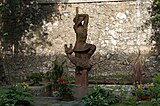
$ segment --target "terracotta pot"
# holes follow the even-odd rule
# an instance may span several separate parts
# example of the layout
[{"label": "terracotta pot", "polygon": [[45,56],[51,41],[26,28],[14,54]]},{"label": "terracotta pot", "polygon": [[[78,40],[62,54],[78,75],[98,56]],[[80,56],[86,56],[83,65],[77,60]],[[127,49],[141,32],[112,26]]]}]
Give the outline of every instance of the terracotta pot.
[{"label": "terracotta pot", "polygon": [[149,95],[145,95],[143,96],[138,96],[138,100],[143,100],[141,101],[145,100],[149,100],[150,99]]},{"label": "terracotta pot", "polygon": [[61,99],[59,100],[66,101],[70,101],[74,100],[73,95],[70,93],[64,92],[66,93],[61,93]]}]

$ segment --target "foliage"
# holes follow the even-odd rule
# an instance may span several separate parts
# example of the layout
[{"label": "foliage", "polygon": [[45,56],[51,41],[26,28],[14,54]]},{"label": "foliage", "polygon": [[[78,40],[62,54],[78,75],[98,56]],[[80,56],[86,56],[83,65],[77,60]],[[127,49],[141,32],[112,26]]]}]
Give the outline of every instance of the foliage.
[{"label": "foliage", "polygon": [[[34,46],[36,45],[40,45],[41,43],[42,42],[48,45],[52,45],[48,42],[45,42],[44,35],[44,33],[41,33],[36,36],[39,37],[40,42],[35,42],[32,44],[31,45],[23,41],[22,38],[28,39],[28,40],[34,37],[32,31],[36,31],[38,29],[39,31],[37,32],[41,31],[40,28],[43,24],[43,20],[48,20],[48,19],[54,11],[53,5],[39,5],[37,1],[35,0],[2,0],[0,6],[0,22],[0,28],[1,40],[2,52],[4,51],[8,51],[12,53],[18,53],[35,54],[35,50]],[[46,32],[45,35],[46,37]]]},{"label": "foliage", "polygon": [[60,79],[59,77],[57,81],[58,83],[58,90],[59,94],[65,93],[70,94],[72,95],[72,91],[73,85],[67,78],[64,78],[60,77]]},{"label": "foliage", "polygon": [[40,80],[41,82],[44,76],[43,72],[38,72],[40,73],[36,72],[34,73],[32,73],[31,76],[28,76],[27,79],[31,81],[33,81],[33,85],[39,85],[40,84]]},{"label": "foliage", "polygon": [[150,88],[150,92],[148,93],[150,93],[150,97],[156,99],[160,98],[160,85],[158,84],[156,84]]},{"label": "foliage", "polygon": [[151,101],[152,105],[155,106],[159,106],[160,104],[160,98],[156,99],[152,98]]},{"label": "foliage", "polygon": [[137,106],[137,98],[133,96],[130,96],[126,97],[123,101],[123,103],[127,105],[128,106]]},{"label": "foliage", "polygon": [[29,105],[27,106],[31,106],[32,103],[33,105],[33,99],[31,95],[29,88],[28,90],[28,85],[25,83],[21,83],[23,84],[20,84],[13,86],[10,88],[4,89],[6,88],[0,88],[0,95],[1,93],[0,100],[0,106],[18,106],[16,104],[18,103],[16,102],[23,101],[24,101],[28,103]]},{"label": "foliage", "polygon": [[160,0],[154,0],[152,4],[151,19],[152,25],[153,31],[154,29],[154,34],[151,39],[155,41],[156,41],[156,43],[158,55],[160,54],[159,48],[160,42]]},{"label": "foliage", "polygon": [[117,87],[113,88],[114,92],[118,95],[119,95],[119,102],[123,103],[126,99],[127,97],[128,99],[128,96],[132,93],[130,92],[129,91],[130,88],[129,88],[124,85],[118,85]]},{"label": "foliage", "polygon": [[110,105],[118,102],[118,96],[113,93],[112,92],[111,90],[107,90],[103,88],[99,87],[96,87],[96,88],[92,90],[89,94],[82,98],[82,102],[83,102],[88,106],[109,106]]},{"label": "foliage", "polygon": [[2,32],[3,34],[6,33],[4,37],[5,40],[19,40],[22,35],[23,34],[25,29],[29,28],[29,26],[35,22],[37,21],[32,21],[36,19],[34,18],[39,14],[38,7],[37,3],[31,0],[27,1],[23,0],[13,0],[9,1],[11,0],[4,2],[1,6],[2,14],[3,18],[2,16],[2,22],[4,23],[3,25]]},{"label": "foliage", "polygon": [[[135,106],[152,106],[152,104],[148,101],[143,102],[145,101],[141,102],[138,102],[140,103]],[[117,103],[119,104],[110,105],[113,106],[134,106],[132,105],[125,104],[121,103]]]},{"label": "foliage", "polygon": [[63,66],[65,62],[64,60],[62,63],[59,63],[57,60],[57,59],[54,61],[53,61],[49,70],[50,71],[47,71],[45,75],[46,77],[49,81],[54,81],[52,82],[57,83],[58,78],[62,77],[63,71]]},{"label": "foliage", "polygon": [[149,96],[150,94],[150,89],[152,85],[153,87],[153,84],[148,84],[150,83],[144,84],[140,84],[137,82],[134,87],[133,89],[132,87],[132,94],[138,97],[141,96]]},{"label": "foliage", "polygon": [[158,74],[154,76],[152,80],[153,80],[153,85],[155,85],[151,87],[150,90],[150,96],[152,99],[156,99],[156,100],[160,98],[160,74]]},{"label": "foliage", "polygon": [[159,73],[155,75],[152,80],[154,84],[160,84],[160,73]]},{"label": "foliage", "polygon": [[151,20],[153,24],[154,28],[156,28],[156,30],[159,30],[160,28],[160,0],[154,0],[152,6],[152,15],[151,13],[152,17]]},{"label": "foliage", "polygon": [[52,90],[54,91],[58,91],[59,95],[60,95],[64,93],[66,93],[72,95],[72,90],[73,86],[71,82],[69,81],[68,77],[64,76],[63,77],[64,68],[63,66],[65,62],[65,59],[63,62],[59,63],[57,59],[54,61],[53,60],[50,68],[49,71],[46,72],[45,76],[49,81],[53,82]]}]

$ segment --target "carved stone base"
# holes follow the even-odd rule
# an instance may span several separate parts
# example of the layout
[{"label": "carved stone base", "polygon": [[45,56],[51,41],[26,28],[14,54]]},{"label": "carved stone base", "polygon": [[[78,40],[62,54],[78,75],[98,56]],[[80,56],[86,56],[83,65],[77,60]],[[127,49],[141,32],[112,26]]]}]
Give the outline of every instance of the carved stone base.
[{"label": "carved stone base", "polygon": [[76,73],[75,76],[75,85],[76,85],[74,89],[75,93],[74,91],[74,95],[75,99],[80,99],[85,95],[86,95],[88,87],[88,71],[87,70],[84,70],[80,71],[80,73]]},{"label": "carved stone base", "polygon": [[87,70],[83,70],[81,71],[79,72],[81,73],[76,73],[75,76],[75,85],[78,86],[83,87],[81,86],[86,87],[88,86],[88,71]]}]

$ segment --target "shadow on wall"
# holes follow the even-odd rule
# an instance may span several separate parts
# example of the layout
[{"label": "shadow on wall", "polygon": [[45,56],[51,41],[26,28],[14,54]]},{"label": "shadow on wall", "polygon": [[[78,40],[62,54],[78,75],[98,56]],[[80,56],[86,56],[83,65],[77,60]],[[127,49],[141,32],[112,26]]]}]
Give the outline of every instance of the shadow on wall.
[{"label": "shadow on wall", "polygon": [[27,54],[32,54],[36,53],[33,46],[36,45],[41,45],[39,44],[51,46],[51,43],[46,40],[47,38],[47,34],[45,33],[40,33],[40,31],[39,32],[37,35],[37,37],[39,40],[39,42],[31,43],[33,44],[28,44],[22,40],[22,37],[28,40],[29,40],[34,37],[33,34],[32,34],[28,32],[39,30],[42,30],[40,29],[43,23],[43,20],[47,21],[48,20],[52,17],[52,14],[55,14],[55,18],[57,18],[59,14],[57,12],[56,5],[58,4],[46,4],[48,5],[42,4],[38,4],[37,2],[30,0],[5,0],[7,1],[3,3],[2,8],[2,29],[1,33],[2,53],[10,53],[8,54],[15,53],[23,53],[24,49]]},{"label": "shadow on wall", "polygon": [[[34,72],[47,72],[49,70],[52,63],[56,58],[59,61],[57,62],[62,62],[67,58],[63,55],[56,56],[54,55],[55,56],[47,55],[49,56],[43,55],[26,55],[20,54],[16,54],[11,56],[7,55],[4,61],[5,61],[4,65],[5,67],[5,71],[7,72],[5,72],[8,77],[8,79],[10,82],[23,81],[26,77],[28,75],[32,74]],[[64,69],[67,70],[66,68],[67,66],[67,61],[64,66]]]},{"label": "shadow on wall", "polygon": [[[11,67],[7,60],[9,54],[9,58],[16,59],[11,61],[13,62],[13,61],[18,63],[22,59],[17,60],[14,56],[15,54],[28,55],[32,55],[36,54],[35,46],[38,45],[43,45],[52,46],[50,42],[47,39],[48,35],[45,33],[40,33],[43,31],[40,31],[44,20],[46,21],[50,19],[51,17],[56,19],[59,18],[59,14],[57,8],[57,4],[46,4],[48,5],[43,4],[39,4],[33,0],[2,0],[0,3],[1,3],[0,8],[0,50],[1,57],[0,58],[2,65],[0,72],[3,73],[9,70],[6,68]],[[37,42],[31,42],[31,44],[28,44],[30,43],[24,41],[24,39],[31,41],[32,38],[34,38],[33,33],[28,33],[31,32],[36,32],[36,30],[38,34],[35,34],[39,41]],[[10,70],[13,71],[17,71],[17,69],[11,68]],[[54,13],[55,17],[52,17]],[[24,65],[25,67],[24,63],[21,67]],[[2,78],[0,77],[0,79],[4,79]]]},{"label": "shadow on wall", "polygon": [[[9,80],[12,81],[21,81],[25,79],[25,76],[30,74],[33,72],[44,72],[48,71],[53,60],[54,61],[56,58],[60,63],[63,62],[65,59],[66,61],[64,65],[64,70],[70,77],[74,79],[75,71],[75,67],[69,60],[65,55],[49,55],[51,56],[43,55],[30,55],[16,54],[12,56],[9,56],[7,55],[4,61],[5,61],[6,74],[9,76]],[[126,54],[120,55],[120,52],[119,54],[115,54],[110,56],[106,55],[95,54],[92,58],[91,63],[92,61],[93,66],[90,72],[89,73],[89,79],[103,83],[105,82],[110,83],[130,83],[128,82],[132,81],[132,67],[130,62],[131,58],[134,62],[135,56],[126,58],[127,57]]]},{"label": "shadow on wall", "polygon": [[[26,73],[28,74],[34,71],[46,71],[51,60],[55,58],[55,56],[41,56],[33,55],[36,54],[35,46],[40,45],[52,46],[51,42],[48,42],[47,37],[48,39],[48,34],[43,32],[46,32],[44,31],[40,31],[43,24],[43,20],[47,21],[51,18],[53,14],[56,14],[54,18],[60,18],[58,11],[57,13],[57,8],[53,8],[53,7],[57,7],[56,4],[48,5],[50,4],[44,5],[46,4],[37,4],[37,3],[30,0],[6,0],[6,3],[3,3],[2,12],[2,32],[3,36],[1,36],[2,52],[3,53],[8,54],[12,54],[10,55],[12,56],[5,55],[6,57],[4,61],[5,61],[5,67],[8,72],[7,73],[17,75],[17,77],[22,76]],[[111,76],[116,73],[121,72],[120,75],[122,74],[121,73],[131,72],[131,67],[129,63],[128,65],[128,59],[126,62],[126,53],[124,58],[120,54],[122,53],[114,54],[109,54],[103,55],[97,54],[94,55],[93,60],[95,63],[90,73],[94,73],[93,74],[97,73],[101,76],[106,78],[106,75],[111,75]],[[157,21],[152,21],[153,28],[155,31],[155,36],[151,37],[156,41],[157,51],[158,51],[158,55],[160,54],[160,50],[159,46],[160,42],[160,34],[159,25],[158,27],[153,23]],[[28,42],[23,42],[22,38],[24,38],[28,40],[30,40],[34,37],[33,33],[29,33],[29,32],[33,32],[31,31],[37,32],[38,42],[33,42],[30,44],[26,43]],[[66,66],[70,68],[70,69],[74,69],[71,64],[72,63],[68,62],[69,65]],[[151,15],[154,16],[156,12],[155,7],[151,10],[154,11]],[[57,56],[62,58],[65,56]],[[13,56],[12,53],[13,53],[15,54]]]}]

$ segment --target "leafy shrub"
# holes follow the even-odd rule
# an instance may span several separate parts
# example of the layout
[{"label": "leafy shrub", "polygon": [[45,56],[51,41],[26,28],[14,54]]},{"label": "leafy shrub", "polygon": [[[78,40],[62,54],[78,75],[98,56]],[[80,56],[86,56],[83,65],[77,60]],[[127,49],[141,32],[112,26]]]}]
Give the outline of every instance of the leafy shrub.
[{"label": "leafy shrub", "polygon": [[151,20],[154,28],[159,29],[160,27],[160,0],[154,0],[152,6],[152,12],[151,17],[152,15]]},{"label": "leafy shrub", "polygon": [[152,98],[151,101],[152,105],[155,106],[159,106],[160,104],[160,98],[156,99]]},{"label": "leafy shrub", "polygon": [[134,96],[130,96],[126,97],[123,101],[123,103],[127,105],[128,106],[137,106],[137,98]]},{"label": "leafy shrub", "polygon": [[[1,93],[0,98],[0,106],[18,106],[19,102],[23,102],[23,105],[23,106],[33,106],[33,99],[29,90],[27,87],[28,86],[23,86],[23,84],[18,84],[20,85],[16,85],[6,89],[4,88],[0,88],[0,95]],[[24,104],[25,102],[27,104],[25,105]]]},{"label": "leafy shrub", "polygon": [[158,74],[154,76],[152,80],[153,80],[153,85],[155,85],[151,87],[150,90],[150,97],[154,99],[156,99],[160,98],[160,74]]},{"label": "leafy shrub", "polygon": [[67,79],[62,77],[58,78],[58,82],[57,80],[58,84],[58,91],[60,94],[63,93],[67,93],[72,95],[72,90],[73,86],[71,82]]},{"label": "leafy shrub", "polygon": [[160,98],[160,85],[156,84],[157,85],[152,86],[150,89],[149,93],[150,97],[156,99]]},{"label": "leafy shrub", "polygon": [[40,85],[40,81],[42,81],[44,75],[43,72],[41,72],[37,73],[39,72],[35,73],[37,72],[33,73],[29,76],[28,75],[27,80],[29,80],[33,82],[33,85]]},{"label": "leafy shrub", "polygon": [[45,76],[49,81],[53,81],[55,84],[57,82],[58,78],[62,77],[63,71],[63,64],[66,62],[64,61],[61,63],[60,63],[56,60],[54,61],[53,61],[49,70],[49,71],[46,72]]},{"label": "leafy shrub", "polygon": [[153,41],[156,41],[157,50],[158,52],[158,56],[160,53],[159,49],[160,39],[160,0],[153,0],[152,6],[150,7],[152,7],[151,16],[152,28],[154,31],[154,35],[151,37]]},{"label": "leafy shrub", "polygon": [[154,84],[160,84],[160,74],[156,74],[153,78],[152,80]]},{"label": "leafy shrub", "polygon": [[112,92],[111,90],[107,90],[103,88],[99,87],[96,87],[96,88],[92,90],[89,94],[82,98],[82,102],[83,102],[88,106],[109,106],[109,105],[117,103],[119,100],[118,101],[118,96],[113,93]]}]

